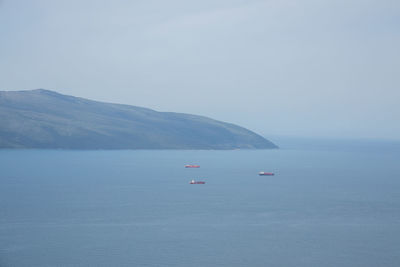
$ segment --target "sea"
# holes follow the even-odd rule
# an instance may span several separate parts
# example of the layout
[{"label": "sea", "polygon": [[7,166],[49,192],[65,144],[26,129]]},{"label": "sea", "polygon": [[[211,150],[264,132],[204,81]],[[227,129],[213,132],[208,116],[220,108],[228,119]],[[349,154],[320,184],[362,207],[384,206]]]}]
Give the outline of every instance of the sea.
[{"label": "sea", "polygon": [[[93,266],[211,266],[250,267],[254,266],[303,267],[400,267],[400,143],[374,141],[310,142],[288,142],[275,150],[235,150],[225,151],[203,150],[97,150],[93,151],[65,150],[0,150],[0,267]],[[259,171],[274,172],[275,176],[258,176]],[[192,179],[204,181],[207,184],[188,184]],[[198,164],[201,168],[185,168],[185,164]]]}]

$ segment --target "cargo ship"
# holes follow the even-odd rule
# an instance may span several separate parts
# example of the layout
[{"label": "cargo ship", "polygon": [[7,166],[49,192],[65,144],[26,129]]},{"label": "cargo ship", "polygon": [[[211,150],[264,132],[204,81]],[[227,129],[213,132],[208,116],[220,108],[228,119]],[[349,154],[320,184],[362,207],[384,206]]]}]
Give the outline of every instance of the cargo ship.
[{"label": "cargo ship", "polygon": [[259,175],[262,176],[272,176],[275,174],[271,172],[259,172]]},{"label": "cargo ship", "polygon": [[190,184],[205,184],[205,181],[195,181],[194,179],[190,181]]},{"label": "cargo ship", "polygon": [[198,168],[201,166],[199,165],[185,165],[185,168]]}]

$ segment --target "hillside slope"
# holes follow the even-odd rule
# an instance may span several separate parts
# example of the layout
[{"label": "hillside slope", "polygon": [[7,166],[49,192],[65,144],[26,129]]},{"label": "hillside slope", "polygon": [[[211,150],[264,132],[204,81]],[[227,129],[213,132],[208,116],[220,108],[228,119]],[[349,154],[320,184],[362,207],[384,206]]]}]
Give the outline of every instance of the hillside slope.
[{"label": "hillside slope", "polygon": [[200,116],[179,113],[159,112],[149,109],[133,106],[99,102],[71,96],[64,95],[48,90],[38,89],[25,91],[0,91],[0,148],[30,148],[89,149],[237,149],[241,148],[256,149],[278,148],[274,144],[262,137],[242,127]]}]

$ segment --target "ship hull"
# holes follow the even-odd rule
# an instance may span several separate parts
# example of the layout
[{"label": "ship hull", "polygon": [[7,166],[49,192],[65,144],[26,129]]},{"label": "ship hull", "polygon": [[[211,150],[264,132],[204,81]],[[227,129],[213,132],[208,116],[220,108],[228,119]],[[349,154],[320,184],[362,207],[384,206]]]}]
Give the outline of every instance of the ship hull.
[{"label": "ship hull", "polygon": [[259,175],[262,176],[274,176],[274,173],[266,172],[260,172]]}]

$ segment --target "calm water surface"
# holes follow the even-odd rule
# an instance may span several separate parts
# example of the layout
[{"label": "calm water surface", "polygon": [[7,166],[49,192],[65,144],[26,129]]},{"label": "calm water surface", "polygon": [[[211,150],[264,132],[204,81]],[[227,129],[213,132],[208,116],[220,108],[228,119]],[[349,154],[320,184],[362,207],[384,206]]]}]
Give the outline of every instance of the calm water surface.
[{"label": "calm water surface", "polygon": [[[0,266],[230,266],[291,266],[296,267],[329,266],[370,267],[383,266],[400,266],[400,152],[390,150],[333,150],[280,149],[282,150],[236,151],[44,151],[38,150],[0,151]],[[271,171],[277,174],[272,177],[261,177],[256,174],[260,171]],[[191,178],[207,181],[206,185],[189,185]],[[184,164],[201,164],[200,169],[185,169]]]}]

